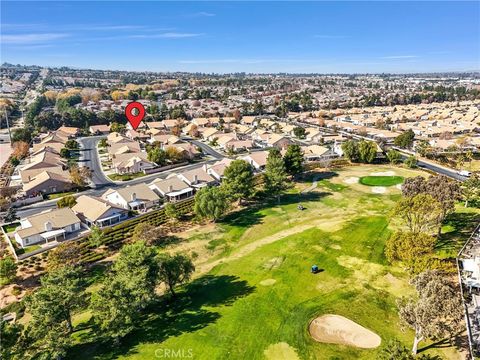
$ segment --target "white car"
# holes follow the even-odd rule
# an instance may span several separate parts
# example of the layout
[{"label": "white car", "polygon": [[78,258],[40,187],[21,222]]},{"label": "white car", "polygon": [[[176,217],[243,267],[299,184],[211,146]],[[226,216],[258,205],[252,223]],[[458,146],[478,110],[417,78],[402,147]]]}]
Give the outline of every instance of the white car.
[{"label": "white car", "polygon": [[462,170],[458,171],[458,174],[465,177],[469,177],[471,176],[471,172],[466,170]]}]

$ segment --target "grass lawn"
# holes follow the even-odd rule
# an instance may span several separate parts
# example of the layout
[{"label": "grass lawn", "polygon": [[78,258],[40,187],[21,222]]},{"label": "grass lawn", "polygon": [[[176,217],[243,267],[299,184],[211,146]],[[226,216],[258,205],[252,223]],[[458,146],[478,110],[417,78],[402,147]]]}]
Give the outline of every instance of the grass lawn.
[{"label": "grass lawn", "polygon": [[19,222],[16,222],[11,224],[5,225],[3,227],[4,231],[7,233],[13,232],[20,224]]},{"label": "grass lawn", "polygon": [[76,194],[75,190],[70,192],[66,192],[51,194],[49,194],[46,196],[47,200],[57,199],[62,197],[74,194]]},{"label": "grass lawn", "polygon": [[[375,359],[383,345],[395,337],[410,348],[413,338],[412,330],[401,331],[396,306],[396,298],[414,293],[402,268],[389,265],[384,258],[384,244],[393,229],[389,222],[388,211],[399,197],[400,191],[393,187],[389,193],[373,194],[365,187],[358,184],[347,185],[344,179],[369,175],[369,171],[393,169],[389,167],[362,166],[338,171],[336,177],[319,182],[319,186],[308,194],[300,194],[312,183],[300,183],[278,203],[273,201],[233,213],[220,222],[192,229],[178,235],[183,240],[165,250],[186,253],[197,252],[195,278],[179,290],[179,297],[175,300],[166,297],[152,307],[136,331],[126,337],[120,346],[100,343],[91,328],[91,314],[87,311],[77,314],[74,319],[76,344],[66,357],[74,359],[153,359],[165,350],[191,352],[194,359]],[[344,316],[377,333],[382,338],[382,345],[378,349],[365,350],[344,346],[318,343],[312,340],[307,331],[310,320],[322,314],[335,314]],[[420,351],[450,359],[457,358],[458,354],[453,347],[427,347],[429,342],[421,342]],[[104,271],[100,269],[92,275],[89,289],[96,286],[96,279],[102,278]],[[310,267],[316,263],[322,271],[314,275],[310,273]],[[420,171],[402,170],[404,176],[417,176]],[[302,212],[296,208],[299,201],[306,207]]]},{"label": "grass lawn", "polygon": [[108,175],[109,178],[114,181],[126,181],[141,177],[146,175],[146,174],[142,172],[137,172],[139,173],[125,174],[112,174]]},{"label": "grass lawn", "polygon": [[402,176],[366,176],[360,178],[359,181],[361,184],[369,186],[392,186],[397,185],[403,183],[404,179]]}]

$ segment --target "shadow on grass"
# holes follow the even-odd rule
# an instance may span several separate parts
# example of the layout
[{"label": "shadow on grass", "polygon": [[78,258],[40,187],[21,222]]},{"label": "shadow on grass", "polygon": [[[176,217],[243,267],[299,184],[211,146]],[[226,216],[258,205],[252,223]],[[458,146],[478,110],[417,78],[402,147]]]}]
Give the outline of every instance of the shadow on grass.
[{"label": "shadow on grass", "polygon": [[322,172],[310,172],[302,174],[302,175],[295,179],[295,182],[302,183],[310,183],[314,181],[315,180],[326,180],[339,176],[337,172],[331,171],[326,171]]},{"label": "shadow on grass", "polygon": [[[458,350],[463,351],[468,351],[469,344],[468,343],[468,339],[466,335],[462,333],[458,333],[451,338],[445,338],[432,343],[428,345],[418,349],[419,354],[430,349],[440,349],[445,348],[454,347]],[[443,358],[436,356],[431,359],[439,360]]]},{"label": "shadow on grass", "polygon": [[[226,275],[217,276],[207,275],[188,283],[178,294],[176,298],[165,296],[158,302],[152,305],[146,310],[147,314],[143,317],[135,330],[124,338],[120,346],[116,346],[110,341],[103,342],[92,333],[87,337],[79,334],[79,339],[86,343],[75,345],[69,352],[69,358],[82,359],[82,358],[113,359],[123,355],[131,355],[136,353],[135,347],[142,343],[160,343],[171,337],[193,332],[203,328],[217,321],[221,315],[217,312],[205,309],[204,307],[227,306],[232,305],[235,301],[252,293],[256,289],[236,276]],[[93,339],[98,340],[93,342],[86,342]]]},{"label": "shadow on grass", "polygon": [[238,211],[233,212],[224,217],[219,223],[226,225],[247,228],[261,223],[265,215],[259,212],[263,209],[271,207],[283,206],[313,201],[317,201],[326,196],[331,195],[329,192],[311,192],[307,193],[290,193],[282,195],[279,203],[276,198],[268,197],[264,194],[260,194],[255,198],[256,202],[249,206]]},{"label": "shadow on grass", "polygon": [[454,230],[444,233],[442,233],[436,246],[436,251],[443,251],[448,253],[453,252],[451,256],[456,256],[456,251],[459,251],[480,221],[480,214],[474,213],[454,213],[449,215],[443,225],[450,227]]}]

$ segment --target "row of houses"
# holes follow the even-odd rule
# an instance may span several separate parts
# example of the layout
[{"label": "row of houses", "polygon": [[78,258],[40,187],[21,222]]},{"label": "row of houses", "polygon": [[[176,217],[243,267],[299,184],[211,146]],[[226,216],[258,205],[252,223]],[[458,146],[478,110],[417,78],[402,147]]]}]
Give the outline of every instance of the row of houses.
[{"label": "row of houses", "polygon": [[[82,226],[87,227],[95,226],[102,227],[114,225],[127,219],[132,211],[145,212],[157,207],[162,203],[170,202],[174,203],[191,197],[200,189],[207,186],[214,186],[220,183],[224,175],[225,170],[233,160],[227,157],[210,165],[206,164],[190,170],[179,173],[172,173],[164,179],[158,178],[148,183],[144,183],[118,188],[110,188],[99,197],[88,195],[81,195],[76,198],[76,203],[71,209],[65,208],[52,210],[31,216],[21,220],[21,224],[14,234],[16,241],[23,247],[38,243],[65,238],[80,231]],[[268,151],[262,150],[240,157],[251,165],[255,172],[260,172],[264,170],[267,162]],[[304,146],[307,159],[312,153],[327,152],[327,148],[309,150],[311,146]]]},{"label": "row of houses", "polygon": [[40,142],[34,144],[29,157],[18,167],[13,179],[21,181],[23,195],[30,197],[42,194],[48,194],[66,191],[72,188],[72,183],[67,168],[67,163],[60,155],[61,149],[65,147],[65,143],[70,139],[78,135],[80,129],[68,127],[62,127],[57,130],[40,136]]}]

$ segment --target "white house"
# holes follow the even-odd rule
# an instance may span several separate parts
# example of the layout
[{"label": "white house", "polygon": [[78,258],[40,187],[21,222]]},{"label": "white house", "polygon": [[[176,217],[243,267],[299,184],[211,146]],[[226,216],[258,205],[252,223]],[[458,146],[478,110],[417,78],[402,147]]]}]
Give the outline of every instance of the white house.
[{"label": "white house", "polygon": [[20,222],[20,226],[14,233],[15,240],[23,247],[28,246],[42,242],[46,243],[51,240],[57,240],[58,238],[65,239],[66,235],[72,233],[79,231],[81,228],[81,224],[80,220],[72,210],[68,207],[66,208],[54,209],[21,219]]},{"label": "white house", "polygon": [[109,189],[102,195],[102,199],[106,200],[111,203],[119,206],[125,209],[130,210],[146,211],[159,203],[159,198],[144,182],[139,184],[117,189]]},{"label": "white house", "polygon": [[71,208],[75,212],[82,222],[89,226],[95,226],[102,227],[112,225],[120,222],[128,218],[128,210],[112,204],[105,200],[100,198],[86,195],[81,195],[76,200],[77,203]]},{"label": "white house", "polygon": [[176,176],[165,179],[157,179],[152,182],[148,187],[160,196],[164,198],[169,202],[174,202],[191,197],[194,193],[194,189],[180,179]]}]

